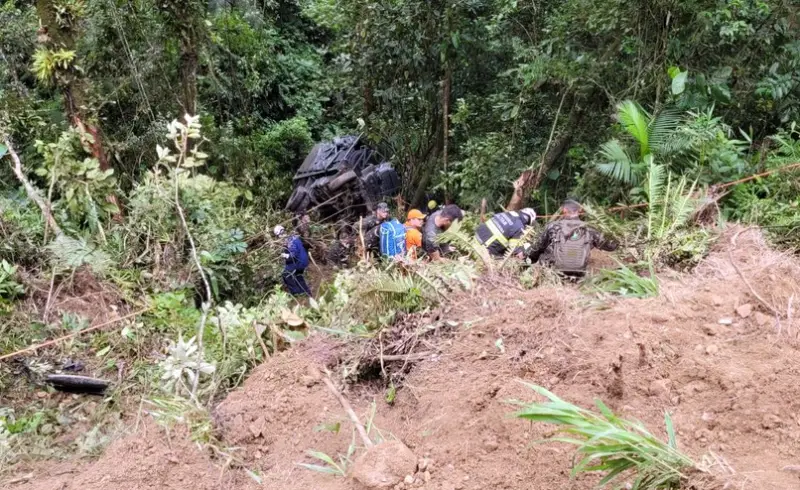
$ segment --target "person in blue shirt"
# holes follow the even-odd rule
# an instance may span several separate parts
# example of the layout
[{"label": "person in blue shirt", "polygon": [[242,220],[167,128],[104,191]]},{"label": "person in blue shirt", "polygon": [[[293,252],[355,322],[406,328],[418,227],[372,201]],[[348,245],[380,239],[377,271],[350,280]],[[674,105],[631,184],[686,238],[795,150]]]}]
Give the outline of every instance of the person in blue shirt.
[{"label": "person in blue shirt", "polygon": [[[309,256],[299,236],[297,235],[290,235],[286,241],[285,248],[282,256],[285,260],[285,265],[282,277],[284,283],[291,294],[295,296],[305,295],[312,296],[311,291],[304,277],[304,273],[309,264]],[[286,237],[286,231],[283,226],[277,225],[273,231],[274,235],[279,238]]]}]

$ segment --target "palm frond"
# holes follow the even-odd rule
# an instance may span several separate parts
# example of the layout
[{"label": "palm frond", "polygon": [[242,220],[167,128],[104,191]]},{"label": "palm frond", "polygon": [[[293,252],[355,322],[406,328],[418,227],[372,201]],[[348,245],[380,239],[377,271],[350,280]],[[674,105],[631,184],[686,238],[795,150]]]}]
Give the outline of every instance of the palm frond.
[{"label": "palm frond", "polygon": [[682,113],[676,109],[671,108],[664,110],[651,120],[648,128],[650,149],[654,153],[662,153],[666,146],[672,139],[683,120]]},{"label": "palm frond", "polygon": [[514,416],[536,422],[556,425],[562,435],[549,440],[577,445],[577,453],[572,471],[573,477],[580,473],[598,471],[604,472],[605,476],[600,482],[600,486],[625,478],[634,480],[633,488],[641,490],[656,490],[677,489],[681,487],[681,481],[689,471],[699,469],[692,459],[678,450],[671,419],[665,415],[668,437],[667,443],[655,437],[640,421],[623,419],[615,414],[600,400],[595,401],[598,413],[584,409],[561,399],[540,386],[524,383],[539,394],[546,397],[548,401],[529,403],[515,402],[522,407]]},{"label": "palm frond", "polygon": [[614,139],[603,144],[600,149],[600,154],[604,161],[596,165],[596,169],[602,174],[626,184],[635,184],[637,180],[634,170],[634,163],[630,156],[624,148],[619,140]]},{"label": "palm frond", "polygon": [[631,100],[626,100],[618,105],[618,117],[621,123],[629,134],[638,142],[640,149],[640,156],[644,157],[647,154],[651,152],[650,141],[650,128],[651,116],[637,103]]}]

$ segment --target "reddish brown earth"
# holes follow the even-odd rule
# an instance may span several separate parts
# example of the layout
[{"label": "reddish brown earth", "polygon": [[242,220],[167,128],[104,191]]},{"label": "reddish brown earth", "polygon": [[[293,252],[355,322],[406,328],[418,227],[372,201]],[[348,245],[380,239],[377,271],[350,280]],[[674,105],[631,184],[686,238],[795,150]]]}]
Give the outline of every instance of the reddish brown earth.
[{"label": "reddish brown earth", "polygon": [[[363,421],[368,419],[372,402],[377,403],[372,435],[402,440],[427,467],[401,487],[434,490],[522,489],[591,489],[598,479],[592,476],[569,480],[573,449],[559,444],[531,444],[551,433],[552,427],[512,419],[509,399],[534,400],[534,393],[516,380],[539,383],[568,401],[587,407],[600,397],[623,416],[639,419],[663,437],[663,412],[672,413],[680,447],[700,462],[705,457],[714,472],[736,484],[730,488],[777,490],[800,488],[800,473],[785,467],[800,464],[800,346],[794,305],[800,298],[800,262],[767,249],[758,231],[731,231],[722,236],[715,250],[692,274],[661,277],[661,296],[649,300],[619,299],[600,302],[568,286],[533,290],[497,289],[487,283],[442,312],[442,318],[460,324],[452,336],[439,341],[437,354],[415,364],[391,406],[376,382],[351,386],[345,395]],[[97,462],[19,468],[21,477],[32,471],[30,480],[3,486],[18,489],[107,489],[166,488],[198,490],[216,488],[322,489],[343,490],[362,488],[353,481],[302,469],[297,462],[314,463],[305,453],[311,449],[334,455],[346,453],[353,438],[352,427],[338,402],[321,381],[316,367],[334,364],[347,350],[320,335],[264,363],[214,410],[224,444],[235,447],[245,466],[262,474],[264,484],[260,487],[240,469],[225,468],[225,460],[196,449],[179,431],[167,437],[155,426],[114,443]],[[341,422],[339,434],[320,429]]]}]

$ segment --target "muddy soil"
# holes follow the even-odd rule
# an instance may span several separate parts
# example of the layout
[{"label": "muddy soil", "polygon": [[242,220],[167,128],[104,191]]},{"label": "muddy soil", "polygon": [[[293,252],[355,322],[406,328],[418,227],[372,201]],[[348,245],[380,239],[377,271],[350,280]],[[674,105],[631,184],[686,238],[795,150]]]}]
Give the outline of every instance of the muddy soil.
[{"label": "muddy soil", "polygon": [[[345,395],[362,421],[370,421],[372,436],[403,441],[419,459],[419,471],[394,488],[440,490],[516,489],[590,489],[599,479],[593,475],[569,479],[573,448],[558,444],[533,444],[552,433],[552,427],[520,421],[508,415],[515,409],[508,400],[535,400],[535,394],[517,380],[538,383],[569,401],[589,408],[598,397],[624,416],[639,419],[662,438],[664,410],[672,413],[680,448],[741,489],[800,489],[800,473],[790,470],[800,464],[800,343],[794,306],[800,297],[800,262],[768,249],[759,231],[735,229],[724,234],[713,253],[691,274],[661,276],[661,296],[649,300],[615,299],[601,302],[569,286],[524,291],[511,288],[500,290],[487,283],[442,311],[443,317],[460,325],[451,337],[435,346],[436,353],[414,364],[390,406],[378,380],[350,387]],[[115,442],[97,462],[20,466],[20,482],[3,484],[4,489],[94,489],[172,488],[177,489],[244,488],[349,490],[363,488],[352,480],[303,469],[296,463],[317,463],[305,453],[312,449],[334,456],[346,454],[354,438],[353,427],[334,396],[321,381],[320,366],[334,366],[348,349],[326,337],[315,336],[300,346],[275,357],[257,368],[246,382],[215,409],[214,416],[225,445],[233,447],[245,466],[263,476],[261,487],[240,468],[225,467],[223,459],[198,450],[179,433],[166,434],[154,426]]]}]

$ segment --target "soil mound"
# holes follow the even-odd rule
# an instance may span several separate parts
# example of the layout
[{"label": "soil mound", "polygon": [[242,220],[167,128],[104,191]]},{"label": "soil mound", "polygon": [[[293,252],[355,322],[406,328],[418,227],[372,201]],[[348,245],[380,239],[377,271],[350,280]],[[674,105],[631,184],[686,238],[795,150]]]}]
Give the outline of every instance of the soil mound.
[{"label": "soil mound", "polygon": [[[517,379],[540,384],[565,399],[588,408],[600,397],[622,416],[639,419],[662,438],[664,410],[672,413],[680,448],[747,490],[800,488],[800,473],[790,470],[800,464],[800,346],[794,304],[800,296],[800,262],[768,249],[759,231],[736,228],[722,236],[715,250],[692,274],[661,277],[660,297],[645,300],[619,299],[600,303],[568,286],[525,291],[484,282],[472,295],[461,297],[439,315],[457,326],[449,336],[437,338],[437,344],[419,346],[432,354],[415,360],[393,398],[379,382],[362,382],[344,394],[375,439],[403,441],[417,456],[417,470],[393,488],[441,490],[561,488],[577,490],[593,488],[599,479],[589,475],[570,481],[573,448],[558,444],[532,444],[550,434],[553,427],[513,419],[509,399],[534,400],[534,394]],[[348,348],[318,335],[259,366],[245,383],[218,406],[214,415],[225,443],[240,448],[237,456],[263,476],[263,489],[363,489],[355,480],[303,469],[297,463],[324,464],[306,454],[310,450],[324,452],[337,462],[359,443],[339,402],[320,380],[324,367],[338,367]],[[138,436],[117,443],[97,462],[77,469],[82,473],[65,488],[241,488],[253,484],[241,471],[220,471],[211,460],[188,445],[176,445],[177,435],[171,435],[172,452],[185,470],[178,471],[168,458],[165,443]],[[103,472],[126,477],[102,481]],[[364,449],[357,448],[351,458],[354,462]],[[142,440],[156,448],[152,457],[149,451]],[[19,488],[51,488],[38,485]]]}]

